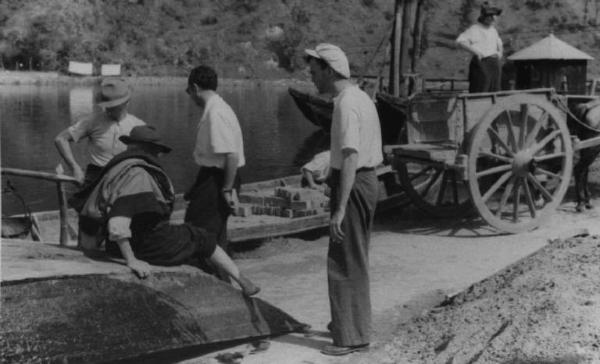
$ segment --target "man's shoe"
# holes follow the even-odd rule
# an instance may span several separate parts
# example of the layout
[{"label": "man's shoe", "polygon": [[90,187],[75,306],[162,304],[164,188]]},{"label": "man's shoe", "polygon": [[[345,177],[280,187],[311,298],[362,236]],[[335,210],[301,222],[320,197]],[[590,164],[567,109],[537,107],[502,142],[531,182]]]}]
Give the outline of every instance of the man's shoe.
[{"label": "man's shoe", "polygon": [[328,345],[324,347],[320,352],[325,355],[336,356],[341,356],[349,354],[356,352],[363,352],[369,350],[369,344],[362,344],[364,345],[350,346],[345,346],[345,347],[333,345]]}]

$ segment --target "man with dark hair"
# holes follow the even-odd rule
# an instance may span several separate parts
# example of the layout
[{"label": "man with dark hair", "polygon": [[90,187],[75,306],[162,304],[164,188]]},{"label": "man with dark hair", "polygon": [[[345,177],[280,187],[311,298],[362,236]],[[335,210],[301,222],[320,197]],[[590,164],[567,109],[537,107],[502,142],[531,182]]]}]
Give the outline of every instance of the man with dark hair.
[{"label": "man with dark hair", "polygon": [[169,222],[173,207],[174,193],[171,182],[158,161],[159,155],[170,152],[171,148],[163,144],[154,128],[145,125],[133,128],[129,136],[120,136],[120,140],[127,145],[127,150],[113,158],[102,171],[98,179],[88,187],[88,197],[80,212],[81,216],[98,222],[99,229],[92,231],[82,231],[88,238],[84,248],[95,249],[100,241],[106,241],[106,250],[109,254],[123,257],[128,267],[141,278],[146,278],[150,273],[150,264],[164,266],[187,264],[195,265],[200,258],[209,259],[239,284],[244,294],[251,295],[258,293],[259,288],[241,274],[235,264],[223,250],[217,246],[214,235],[202,229],[188,224],[174,225]]},{"label": "man with dark hair", "polygon": [[[217,236],[217,242],[226,252],[228,243],[227,236],[227,220],[236,202],[236,191],[241,183],[237,169],[245,165],[245,159],[242,134],[238,120],[233,110],[217,93],[218,78],[216,72],[208,66],[198,66],[190,72],[186,91],[194,103],[202,109],[202,115],[197,126],[195,146],[193,152],[193,157],[196,163],[200,167],[194,184],[185,195],[185,199],[189,201],[185,216],[185,221],[213,233]],[[205,270],[213,273],[223,280],[228,281],[230,277],[209,264]]]},{"label": "man with dark hair", "polygon": [[477,22],[460,34],[456,41],[459,46],[469,52],[473,55],[469,67],[469,92],[491,92],[500,90],[501,84],[501,59],[503,55],[503,44],[495,27],[496,18],[503,11],[499,8],[491,6],[485,1],[481,8],[481,12]]},{"label": "man with dark hair", "polygon": [[321,352],[327,355],[341,355],[367,350],[370,342],[371,308],[370,300],[368,250],[370,235],[378,194],[378,184],[375,167],[383,161],[380,125],[376,108],[370,97],[350,80],[349,64],[345,54],[339,47],[329,44],[318,44],[315,49],[305,50],[312,80],[320,93],[331,93],[334,97],[334,107],[331,126],[330,155],[331,206],[330,237],[327,266],[331,321],[329,325],[334,344],[326,346]]}]

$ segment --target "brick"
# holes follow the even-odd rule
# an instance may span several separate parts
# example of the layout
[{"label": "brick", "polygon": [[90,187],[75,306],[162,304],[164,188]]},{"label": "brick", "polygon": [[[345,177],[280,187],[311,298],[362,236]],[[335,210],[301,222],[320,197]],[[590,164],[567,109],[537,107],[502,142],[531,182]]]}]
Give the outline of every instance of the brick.
[{"label": "brick", "polygon": [[264,203],[264,198],[261,196],[254,195],[250,194],[240,194],[238,197],[238,201],[241,203],[245,203],[257,205],[263,205]]},{"label": "brick", "polygon": [[265,196],[263,200],[264,205],[266,206],[283,207],[287,207],[288,205],[288,201],[286,198],[275,196]]},{"label": "brick", "polygon": [[239,205],[235,210],[235,215],[238,216],[244,217],[251,216],[252,214],[252,206],[250,205]]},{"label": "brick", "polygon": [[290,208],[293,210],[304,210],[312,208],[312,204],[311,201],[292,201],[290,204]]}]

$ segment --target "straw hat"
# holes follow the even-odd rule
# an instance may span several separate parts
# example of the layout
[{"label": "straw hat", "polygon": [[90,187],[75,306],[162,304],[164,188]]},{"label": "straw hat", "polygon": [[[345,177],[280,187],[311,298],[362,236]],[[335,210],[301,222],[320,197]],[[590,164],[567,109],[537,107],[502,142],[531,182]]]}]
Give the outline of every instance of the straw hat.
[{"label": "straw hat", "polygon": [[101,89],[98,102],[97,103],[100,107],[107,108],[118,106],[128,101],[131,96],[131,92],[127,84],[123,80],[119,79],[105,79],[101,85]]}]

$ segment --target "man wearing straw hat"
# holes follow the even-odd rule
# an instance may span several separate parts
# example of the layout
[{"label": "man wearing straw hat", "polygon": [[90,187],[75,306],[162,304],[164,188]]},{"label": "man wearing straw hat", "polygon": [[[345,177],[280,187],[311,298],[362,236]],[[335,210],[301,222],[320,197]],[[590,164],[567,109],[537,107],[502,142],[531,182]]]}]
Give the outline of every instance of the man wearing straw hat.
[{"label": "man wearing straw hat", "polygon": [[501,60],[503,53],[503,44],[494,25],[495,25],[496,19],[503,11],[499,8],[490,6],[488,2],[484,2],[482,6],[478,22],[470,27],[458,36],[456,41],[459,46],[469,52],[473,55],[469,67],[469,92],[492,92],[500,90],[501,78]]},{"label": "man wearing straw hat", "polygon": [[306,60],[310,68],[312,80],[320,93],[329,92],[334,95],[334,107],[331,126],[330,155],[331,214],[330,221],[330,238],[327,263],[328,285],[331,315],[331,321],[328,326],[334,343],[323,348],[321,352],[327,355],[344,355],[354,352],[367,350],[370,342],[371,309],[368,264],[368,252],[370,233],[378,195],[378,185],[375,167],[383,161],[381,133],[378,115],[374,104],[370,97],[355,84],[350,81],[349,63],[343,51],[335,45],[323,43],[306,50]]},{"label": "man wearing straw hat", "polygon": [[[123,135],[128,135],[134,126],[145,125],[143,121],[127,112],[128,103],[131,97],[131,91],[125,81],[116,79],[105,79],[101,84],[100,92],[97,105],[103,109],[102,113],[94,113],[80,120],[60,133],[54,140],[59,153],[73,173],[74,177],[83,185],[91,183],[98,175],[104,166],[116,155],[124,151],[127,147],[118,139]],[[88,139],[89,163],[84,173],[73,154],[71,143],[76,143],[83,139]]]}]

